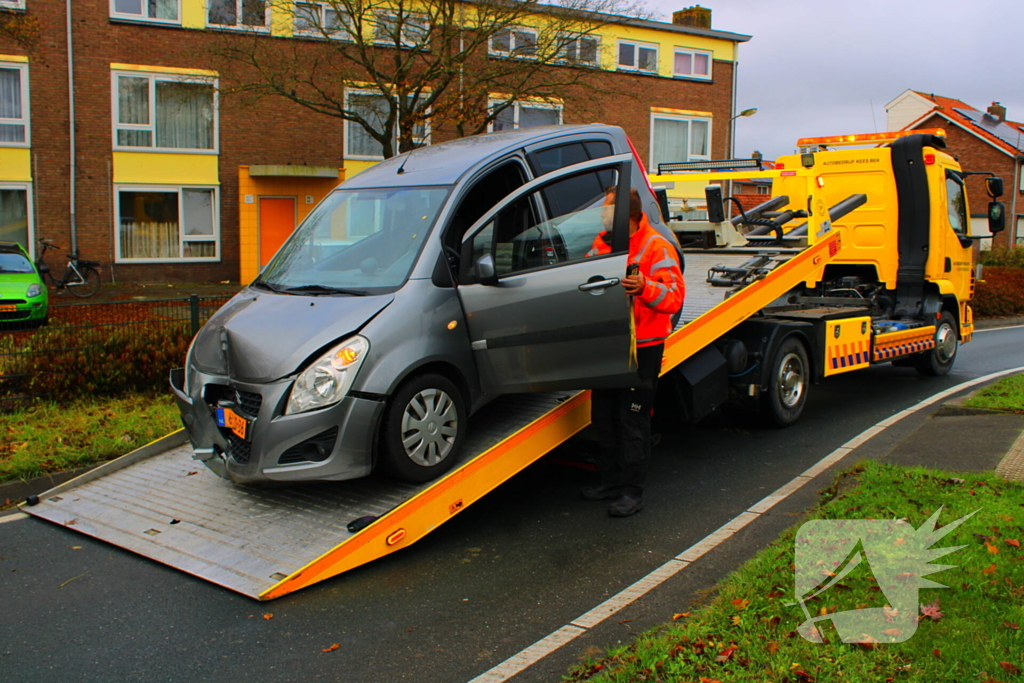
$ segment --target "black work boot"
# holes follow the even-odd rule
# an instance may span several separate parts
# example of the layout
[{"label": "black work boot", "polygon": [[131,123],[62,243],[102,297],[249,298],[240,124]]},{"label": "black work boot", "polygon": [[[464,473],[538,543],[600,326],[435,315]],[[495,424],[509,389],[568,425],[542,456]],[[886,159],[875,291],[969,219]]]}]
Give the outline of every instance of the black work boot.
[{"label": "black work boot", "polygon": [[625,494],[616,499],[608,508],[608,514],[613,517],[628,517],[640,511],[643,507],[643,501],[641,495]]},{"label": "black work boot", "polygon": [[585,500],[591,501],[610,500],[619,498],[622,494],[621,487],[606,486],[608,485],[603,485],[588,486],[581,488],[581,497]]}]

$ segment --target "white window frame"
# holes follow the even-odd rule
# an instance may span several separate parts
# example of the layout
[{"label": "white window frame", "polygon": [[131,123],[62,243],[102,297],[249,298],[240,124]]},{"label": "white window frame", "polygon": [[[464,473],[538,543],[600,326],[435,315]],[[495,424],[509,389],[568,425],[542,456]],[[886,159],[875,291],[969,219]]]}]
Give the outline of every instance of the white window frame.
[{"label": "white window frame", "polygon": [[[294,36],[319,38],[323,39],[329,35],[331,39],[351,41],[352,20],[348,13],[338,12],[345,27],[332,32],[326,31],[326,11],[336,9],[332,5],[314,0],[299,0],[293,4],[292,30]],[[314,29],[301,29],[296,27],[294,23],[299,12],[298,5],[317,6],[319,15],[317,22],[324,30]]]},{"label": "white window frame", "polygon": [[[110,17],[113,19],[125,20],[138,22],[155,23],[170,25],[181,25],[182,21],[182,0],[175,0],[177,8],[177,19],[169,19],[151,18],[142,14],[135,14],[119,12],[115,11],[115,4],[116,0],[110,0],[109,8],[110,12]],[[144,12],[149,0],[141,0],[141,5]]]},{"label": "white window frame", "polygon": [[[219,154],[219,98],[218,79],[213,77],[162,72],[151,72],[112,70],[111,101],[111,109],[112,143],[114,151],[166,153],[171,154],[202,154],[215,155]],[[210,85],[213,91],[213,147],[209,149],[203,148],[165,148],[156,146],[156,89],[155,84],[159,81],[201,83]],[[119,77],[149,78],[149,100],[150,124],[119,124]],[[153,145],[147,147],[118,145],[117,134],[119,130],[129,130],[150,131]]]},{"label": "white window frame", "polygon": [[[401,47],[408,49],[418,48],[423,49],[429,48],[431,26],[428,15],[415,12],[404,12],[405,17],[400,38]],[[390,35],[385,35],[380,29],[383,17],[390,17],[397,23],[399,12],[387,10],[378,10],[374,12],[372,27],[373,31],[373,41],[375,45],[395,47],[394,41]],[[408,40],[407,36],[410,29],[410,22],[419,19],[423,20],[422,28],[427,40],[422,44],[417,40]]]},{"label": "white window frame", "polygon": [[[617,41],[615,58],[618,71],[625,71],[656,75],[659,73],[660,57],[660,46],[655,43],[649,43],[631,40],[620,40]],[[654,70],[645,69],[641,69],[639,65],[639,51],[641,48],[654,50],[655,54],[654,65]],[[631,45],[634,49],[634,65],[624,65],[620,62],[621,48],[622,45]]]},{"label": "white window frame", "polygon": [[[214,185],[198,184],[114,184],[114,209],[115,263],[134,264],[157,263],[182,263],[221,262],[221,233],[219,187]],[[179,227],[179,253],[181,253],[184,242],[213,242],[215,246],[215,256],[209,257],[126,258],[122,256],[121,233],[120,194],[122,192],[164,192],[175,191],[178,195]],[[183,202],[183,190],[212,190],[212,210],[213,232],[212,236],[186,236],[180,222],[184,215]]]},{"label": "white window frame", "polygon": [[[654,150],[655,120],[659,119],[677,121],[683,121],[688,122],[687,159],[673,160],[677,162],[710,160],[712,147],[713,133],[713,118],[707,117],[651,111],[649,122],[649,173],[656,173],[657,169],[654,160]],[[692,126],[693,122],[702,122],[707,124],[707,152],[702,155],[692,155]]]},{"label": "white window frame", "polygon": [[29,244],[25,245],[31,259],[34,261],[36,257],[36,245],[34,223],[33,190],[33,183],[0,182],[0,190],[20,190],[26,192],[27,231]]},{"label": "white window frame", "polygon": [[[360,124],[346,120],[344,128],[344,158],[353,160],[380,161],[384,159],[383,155],[368,155],[350,154],[349,149],[350,138],[349,125],[356,126]],[[382,93],[373,89],[357,88],[346,88],[344,95],[344,109],[349,109],[350,95],[366,95],[384,97]],[[429,117],[424,123],[424,135],[418,139],[417,147],[429,146],[431,144],[432,128]],[[399,127],[396,124],[394,145],[397,153]]]},{"label": "white window frame", "polygon": [[15,119],[0,118],[0,124],[17,125],[23,125],[25,129],[25,142],[0,142],[0,147],[9,148],[31,148],[31,126],[28,64],[21,62],[0,62],[0,68],[15,69],[20,72],[20,77],[22,112],[21,118]]},{"label": "white window frame", "polygon": [[236,17],[239,21],[235,24],[223,24],[213,23],[210,19],[210,13],[209,2],[207,2],[206,27],[217,30],[238,31],[254,31],[268,33],[271,31],[272,12],[272,5],[274,0],[266,0],[264,11],[264,25],[252,25],[241,23],[244,0],[233,0],[236,7]]},{"label": "white window frame", "polygon": [[[674,77],[681,78],[708,81],[712,80],[713,62],[713,53],[706,51],[680,47],[675,47],[673,51],[673,61],[672,68]],[[697,55],[707,56],[708,61],[708,73],[705,75],[691,72],[687,74],[676,72],[675,67],[675,58],[677,54],[689,54],[691,58],[691,68],[695,63]]]},{"label": "white window frame", "polygon": [[26,10],[26,4],[25,0],[0,0],[0,7],[5,8],[21,10]]},{"label": "white window frame", "polygon": [[[517,101],[510,105],[513,110],[514,130],[520,130],[521,107],[540,109],[551,109],[558,111],[558,123],[555,125],[563,125],[564,121],[563,116],[564,104],[560,102],[522,101]],[[488,110],[494,109],[496,105],[504,104],[505,100],[491,98],[488,102]],[[494,132],[494,122],[492,119],[487,128],[488,132]]]},{"label": "white window frame", "polygon": [[[574,43],[574,47],[577,57],[574,61],[565,56],[561,56],[568,50],[568,44],[563,45],[563,49],[560,51],[558,61],[572,65],[578,66],[597,67],[600,62],[601,41],[600,36],[591,34],[582,35],[578,34],[560,34],[558,38],[559,42],[566,41]],[[594,41],[594,59],[591,61],[585,61],[579,58],[580,50],[580,42],[585,40]]]},{"label": "white window frame", "polygon": [[534,28],[522,26],[508,27],[509,45],[509,50],[503,50],[495,49],[494,44],[495,34],[488,39],[488,54],[493,57],[497,57],[521,59],[534,59],[535,55],[523,54],[516,54],[516,50],[521,46],[517,46],[516,33],[533,35],[533,44],[536,49],[539,41],[539,31]]}]

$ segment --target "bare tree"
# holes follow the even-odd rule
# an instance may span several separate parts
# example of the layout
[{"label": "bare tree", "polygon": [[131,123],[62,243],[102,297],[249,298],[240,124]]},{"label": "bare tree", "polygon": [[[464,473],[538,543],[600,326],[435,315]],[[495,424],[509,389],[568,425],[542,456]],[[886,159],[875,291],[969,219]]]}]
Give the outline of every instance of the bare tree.
[{"label": "bare tree", "polygon": [[[493,123],[505,124],[516,103],[555,101],[572,91],[577,95],[565,103],[580,110],[594,104],[603,95],[626,94],[622,88],[597,77],[603,57],[599,33],[608,26],[644,16],[639,5],[630,0],[557,0],[557,5],[531,0],[324,0],[305,2],[286,0],[243,0],[243,6],[252,8],[252,24],[266,3],[276,20],[291,23],[296,40],[268,39],[266,32],[249,31],[247,35],[224,34],[211,50],[221,74],[223,93],[283,97],[314,111],[359,125],[387,158],[422,145],[428,131],[448,126],[458,137],[483,132]],[[207,0],[215,7],[224,3],[236,7],[234,0]]]}]

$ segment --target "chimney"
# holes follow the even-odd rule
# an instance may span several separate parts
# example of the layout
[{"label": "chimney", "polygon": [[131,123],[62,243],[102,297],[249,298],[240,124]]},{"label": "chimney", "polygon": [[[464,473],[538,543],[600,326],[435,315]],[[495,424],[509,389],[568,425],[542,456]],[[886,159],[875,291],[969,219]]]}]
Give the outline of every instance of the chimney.
[{"label": "chimney", "polygon": [[696,28],[711,29],[711,21],[712,9],[696,6],[680,10],[673,13],[672,18],[673,24]]},{"label": "chimney", "polygon": [[988,114],[1000,123],[1006,122],[1006,108],[998,102],[993,102],[987,109]]}]

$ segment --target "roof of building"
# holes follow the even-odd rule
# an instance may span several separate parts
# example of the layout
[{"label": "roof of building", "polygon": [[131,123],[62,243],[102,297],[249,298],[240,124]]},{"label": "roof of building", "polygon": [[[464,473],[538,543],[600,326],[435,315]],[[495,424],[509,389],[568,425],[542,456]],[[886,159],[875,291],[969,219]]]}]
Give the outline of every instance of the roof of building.
[{"label": "roof of building", "polygon": [[986,112],[979,110],[960,100],[943,96],[916,91],[912,91],[917,95],[932,103],[935,107],[907,127],[912,128],[919,121],[933,114],[937,114],[976,135],[995,147],[1011,155],[1024,154],[1024,123],[1009,121],[1000,122]]}]

